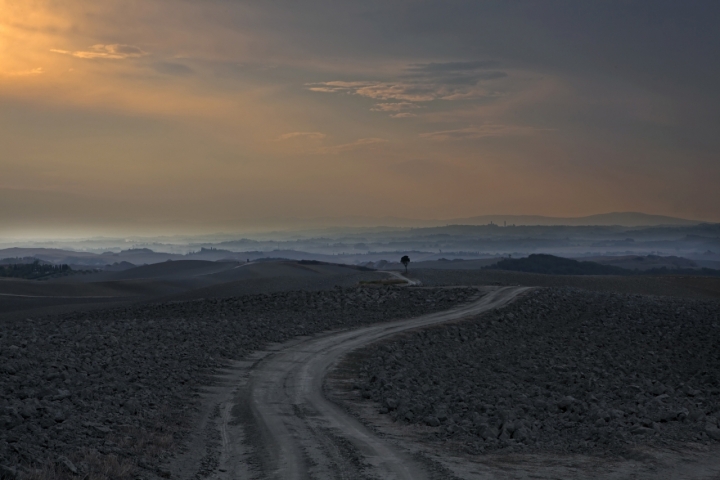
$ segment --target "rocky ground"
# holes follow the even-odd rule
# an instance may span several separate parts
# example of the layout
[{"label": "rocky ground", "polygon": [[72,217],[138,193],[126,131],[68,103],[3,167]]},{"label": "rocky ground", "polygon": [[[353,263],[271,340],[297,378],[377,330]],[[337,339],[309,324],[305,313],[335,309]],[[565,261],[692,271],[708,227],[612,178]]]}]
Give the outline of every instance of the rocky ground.
[{"label": "rocky ground", "polygon": [[592,292],[566,288],[539,289],[507,307],[467,321],[415,331],[355,352],[341,367],[355,377],[355,398],[374,403],[377,411],[408,427],[414,425],[416,433],[427,440],[469,453],[496,452],[626,454],[636,446],[674,447],[689,442],[696,444],[720,442],[720,306],[719,302]]},{"label": "rocky ground", "polygon": [[150,478],[170,475],[163,467],[168,456],[179,448],[193,417],[201,387],[213,383],[212,374],[230,359],[239,359],[267,344],[331,329],[403,318],[448,309],[478,293],[475,289],[415,289],[365,287],[312,292],[303,291],[148,305],[6,321],[0,324],[0,478],[64,478],[80,475],[84,478]]}]

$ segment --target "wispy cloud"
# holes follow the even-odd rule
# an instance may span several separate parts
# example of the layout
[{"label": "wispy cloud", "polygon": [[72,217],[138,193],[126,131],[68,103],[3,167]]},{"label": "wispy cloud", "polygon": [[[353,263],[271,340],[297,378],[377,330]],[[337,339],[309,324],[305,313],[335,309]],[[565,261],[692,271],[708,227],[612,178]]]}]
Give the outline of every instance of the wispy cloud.
[{"label": "wispy cloud", "polygon": [[393,103],[379,103],[375,105],[371,109],[371,111],[388,112],[399,112],[404,110],[421,108],[420,106],[414,103],[408,102],[397,102]]},{"label": "wispy cloud", "polygon": [[406,112],[401,112],[403,113],[399,113],[391,114],[390,117],[395,118],[407,118],[416,117],[417,115],[412,113]]},{"label": "wispy cloud", "polygon": [[[485,86],[485,82],[509,76],[506,72],[493,70],[500,63],[490,60],[437,63],[436,62],[411,64],[405,68],[403,73],[395,81],[331,81],[306,84],[307,89],[313,92],[355,95],[385,102],[374,105],[370,110],[381,112],[400,112],[415,108],[421,104],[438,100],[452,101],[481,99],[498,96]],[[411,115],[401,115],[406,117]]]},{"label": "wispy cloud", "polygon": [[385,139],[379,138],[362,138],[350,143],[325,147],[318,150],[318,153],[327,154],[336,154],[359,150],[367,148],[371,148],[389,142]]},{"label": "wispy cloud", "polygon": [[500,66],[500,62],[492,60],[482,60],[478,61],[470,61],[440,62],[418,63],[409,65],[407,68],[408,71],[417,72],[446,72],[469,71],[473,71],[491,68],[495,68]]},{"label": "wispy cloud", "polygon": [[419,135],[420,137],[435,141],[448,141],[471,140],[480,139],[490,137],[500,137],[530,135],[545,131],[550,131],[550,129],[541,129],[536,127],[498,124],[482,124],[484,125],[470,126],[462,129],[448,130],[424,133]]},{"label": "wispy cloud", "polygon": [[8,76],[31,76],[40,75],[46,72],[44,70],[42,67],[34,68],[35,69],[16,71],[6,72],[5,75]]},{"label": "wispy cloud", "polygon": [[309,90],[317,92],[328,93],[344,93],[357,95],[378,100],[395,100],[409,102],[427,102],[438,98],[437,86],[404,82],[351,82],[333,81],[312,84],[308,84]]},{"label": "wispy cloud", "polygon": [[70,51],[58,49],[52,49],[49,51],[56,53],[73,56],[78,58],[87,59],[114,59],[119,60],[124,59],[141,57],[149,54],[136,46],[120,44],[95,44],[87,50],[81,51]]},{"label": "wispy cloud", "polygon": [[322,140],[322,139],[326,138],[326,134],[319,132],[291,132],[279,136],[277,139],[279,141],[284,141],[292,139]]}]

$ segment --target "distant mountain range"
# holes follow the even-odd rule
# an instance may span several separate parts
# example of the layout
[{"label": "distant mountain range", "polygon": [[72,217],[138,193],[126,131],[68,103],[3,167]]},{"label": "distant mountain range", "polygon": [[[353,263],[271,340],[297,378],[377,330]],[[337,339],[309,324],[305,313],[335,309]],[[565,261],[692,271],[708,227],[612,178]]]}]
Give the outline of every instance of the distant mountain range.
[{"label": "distant mountain range", "polygon": [[492,223],[500,225],[535,226],[554,226],[558,225],[573,226],[610,226],[637,227],[667,225],[672,226],[686,226],[704,223],[700,221],[660,215],[654,215],[637,212],[615,212],[578,217],[557,217],[534,215],[489,215],[441,220],[432,220],[412,219],[396,217],[366,217],[362,216],[342,217],[322,217],[304,220],[295,220],[299,223],[305,222],[305,226],[366,227],[386,226],[391,227],[432,227],[450,225],[486,225]]},{"label": "distant mountain range", "polygon": [[671,225],[676,226],[695,225],[703,222],[674,217],[633,212],[614,212],[580,217],[558,217],[515,215],[493,215],[473,217],[465,219],[453,219],[451,223],[471,222],[468,224],[485,224],[490,223],[503,224],[503,223],[519,225],[539,225],[543,226],[556,225],[579,226],[621,226],[625,227]]}]

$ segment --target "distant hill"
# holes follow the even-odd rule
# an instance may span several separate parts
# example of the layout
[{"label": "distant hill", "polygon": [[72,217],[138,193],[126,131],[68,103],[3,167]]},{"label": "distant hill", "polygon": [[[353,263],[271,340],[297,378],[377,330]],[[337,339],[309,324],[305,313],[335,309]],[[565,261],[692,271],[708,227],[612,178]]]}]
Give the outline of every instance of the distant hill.
[{"label": "distant hill", "polygon": [[553,275],[675,275],[708,276],[720,276],[720,270],[705,268],[669,268],[665,266],[641,270],[632,270],[611,265],[605,265],[588,261],[581,261],[545,254],[533,254],[527,257],[516,259],[509,258],[503,259],[495,264],[482,268],[489,270],[501,270]]},{"label": "distant hill", "polygon": [[638,212],[613,212],[608,213],[577,217],[561,217],[534,215],[488,215],[442,219],[420,219],[416,218],[357,216],[329,217],[319,217],[303,219],[297,218],[276,219],[268,222],[267,228],[271,225],[280,229],[298,230],[324,228],[369,228],[373,227],[408,228],[434,227],[449,225],[485,225],[490,223],[523,226],[552,226],[556,225],[577,226],[619,226],[630,227],[666,225],[671,226],[682,226],[699,224],[704,222],[668,216],[647,214]]},{"label": "distant hill", "polygon": [[0,277],[4,277],[28,279],[41,279],[71,274],[73,272],[68,265],[52,265],[36,260],[32,263],[21,263],[0,265]]},{"label": "distant hill", "polygon": [[695,225],[703,222],[660,215],[653,215],[636,212],[615,212],[579,217],[558,217],[523,215],[492,215],[453,219],[447,221],[448,224],[466,224],[479,225],[493,223],[500,225],[506,224],[511,225],[531,225],[548,226],[555,225],[578,226],[619,226],[630,227],[668,225],[677,226]]},{"label": "distant hill", "polygon": [[645,256],[637,255],[628,255],[624,256],[602,256],[582,258],[581,260],[633,270],[645,270],[660,269],[664,267],[668,269],[696,269],[700,266],[695,262],[686,258],[675,256],[667,256],[649,255]]},{"label": "distant hill", "polygon": [[594,262],[580,261],[544,254],[533,254],[525,258],[515,259],[508,258],[486,267],[483,269],[516,271],[530,273],[561,275],[626,275],[630,273],[627,269],[613,266],[599,264]]}]

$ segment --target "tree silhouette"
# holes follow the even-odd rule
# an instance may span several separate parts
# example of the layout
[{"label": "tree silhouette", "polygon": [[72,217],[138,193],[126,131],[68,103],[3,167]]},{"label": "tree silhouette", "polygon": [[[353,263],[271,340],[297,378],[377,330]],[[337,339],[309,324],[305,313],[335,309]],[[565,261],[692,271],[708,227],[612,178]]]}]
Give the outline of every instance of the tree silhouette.
[{"label": "tree silhouette", "polygon": [[405,269],[405,273],[407,273],[407,267],[410,262],[410,258],[406,255],[401,258],[400,262],[404,265]]}]

